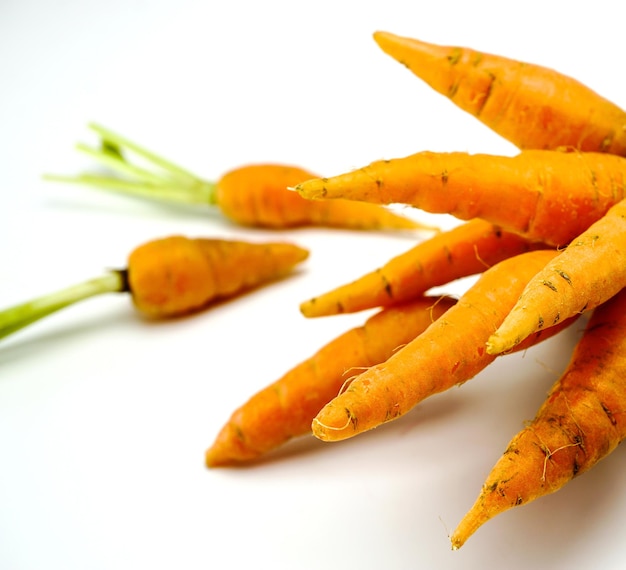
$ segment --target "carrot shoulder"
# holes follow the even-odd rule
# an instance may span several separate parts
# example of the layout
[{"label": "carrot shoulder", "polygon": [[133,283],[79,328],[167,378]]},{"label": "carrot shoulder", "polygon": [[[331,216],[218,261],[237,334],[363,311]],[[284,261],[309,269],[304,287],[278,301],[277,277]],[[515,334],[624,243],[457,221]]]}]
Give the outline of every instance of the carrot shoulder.
[{"label": "carrot shoulder", "polygon": [[454,300],[447,297],[422,297],[411,302],[380,311],[368,319],[363,326],[353,328],[332,340],[314,354],[291,369],[279,379],[257,393],[233,413],[206,454],[206,465],[211,467],[239,464],[258,458],[292,438],[310,433],[312,420],[321,408],[340,392],[342,386],[352,374],[385,360],[399,347],[413,339],[454,304]]},{"label": "carrot shoulder", "polygon": [[303,302],[300,306],[301,312],[307,317],[316,317],[355,312],[381,306],[391,306],[415,298],[433,287],[443,285],[459,278],[479,273],[503,259],[534,249],[546,247],[539,243],[531,242],[516,234],[505,231],[490,223],[480,219],[474,219],[449,230],[438,233],[392,259],[379,268],[362,276],[354,281]]},{"label": "carrot shoulder", "polygon": [[374,39],[383,51],[401,63],[436,91],[447,97],[460,108],[474,116],[491,129],[521,149],[554,149],[566,145],[581,150],[626,155],[626,112],[577,80],[545,67],[463,47],[437,45],[380,31],[374,34]]},{"label": "carrot shoulder", "polygon": [[600,153],[565,152],[546,150],[525,150],[513,157],[483,154],[421,152],[402,158],[374,162],[357,170],[332,177],[309,180],[296,186],[296,191],[308,199],[348,199],[383,204],[399,203],[413,206],[432,213],[447,213],[463,220],[479,217],[529,239],[557,246],[565,245],[603,215],[613,205],[626,196],[626,158]]},{"label": "carrot shoulder", "polygon": [[[476,283],[439,319],[413,340],[383,363],[374,366],[356,377],[345,391],[327,404],[313,420],[313,434],[324,441],[336,441],[351,437],[401,416],[427,397],[469,380],[491,363],[496,358],[485,351],[486,339],[502,320],[519,295],[528,279],[557,254],[551,250],[539,250],[522,254],[503,261],[483,273]],[[536,334],[517,348],[526,348],[571,323],[565,320],[561,325]]]},{"label": "carrot shoulder", "polygon": [[527,336],[538,330],[550,327],[568,317],[594,308],[610,298],[626,286],[626,199],[611,208],[606,214],[570,243],[568,247],[552,260],[530,280],[514,307],[488,341],[487,351],[495,354],[508,350]]},{"label": "carrot shoulder", "polygon": [[626,290],[617,295],[595,310],[565,372],[555,384],[533,421],[513,438],[487,478],[475,503],[461,521],[451,537],[453,548],[460,548],[479,527],[495,516],[513,507],[522,505],[560,489],[575,477],[588,470],[613,451],[626,436],[626,382]]}]

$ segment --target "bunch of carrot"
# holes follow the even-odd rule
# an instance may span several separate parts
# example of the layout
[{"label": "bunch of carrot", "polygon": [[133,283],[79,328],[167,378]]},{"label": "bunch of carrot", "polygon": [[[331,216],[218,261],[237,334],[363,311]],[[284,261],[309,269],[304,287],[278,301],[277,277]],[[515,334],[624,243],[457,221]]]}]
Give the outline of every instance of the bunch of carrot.
[{"label": "bunch of carrot", "polygon": [[[522,350],[562,331],[585,313],[592,315],[564,373],[554,386],[536,417],[513,439],[487,479],[477,499],[451,536],[452,546],[458,549],[481,525],[503,511],[555,491],[605,457],[626,435],[626,389],[622,380],[626,370],[626,131],[626,112],[581,83],[550,69],[460,47],[439,46],[378,31],[373,37],[381,48],[433,88],[519,148],[516,156],[421,151],[406,157],[374,162],[352,172],[322,179],[301,168],[275,164],[246,165],[210,183],[101,126],[90,125],[100,139],[100,148],[78,147],[115,171],[116,176],[82,174],[77,177],[49,177],[157,199],[216,206],[226,218],[238,224],[277,229],[313,225],[359,229],[425,229],[423,225],[393,213],[384,206],[401,203],[429,212],[450,214],[462,221],[457,228],[436,234],[373,271],[301,303],[301,313],[310,318],[379,308],[362,326],[346,331],[257,393],[233,413],[205,454],[208,467],[241,464],[259,458],[292,438],[309,433],[324,441],[337,441],[358,435],[406,414],[425,398],[470,380],[502,354]],[[289,243],[253,243],[171,236],[142,245],[131,253],[126,269],[0,312],[0,338],[73,303],[101,293],[127,292],[140,312],[153,317],[171,317],[203,309],[216,299],[230,297],[283,275],[307,257],[308,251]],[[432,295],[430,290],[471,274],[479,278],[459,299]],[[138,155],[151,169],[131,163],[130,154]]]},{"label": "bunch of carrot", "polygon": [[[480,154],[419,152],[408,157],[376,162],[355,171],[328,178],[311,178],[292,187],[304,199],[325,204],[337,199],[382,205],[400,202],[429,212],[451,214],[463,221],[457,228],[436,235],[362,277],[301,303],[301,311],[307,318],[381,308],[363,327],[343,334],[237,409],[206,453],[207,466],[229,465],[255,459],[290,438],[309,432],[324,441],[337,441],[363,433],[407,413],[424,398],[470,380],[500,355],[527,347],[560,332],[585,312],[592,316],[563,376],[557,381],[534,420],[515,436],[487,479],[476,502],[450,537],[456,550],[486,521],[510,508],[555,491],[608,455],[626,435],[626,356],[626,112],[582,84],[551,69],[459,47],[438,46],[377,31],[374,37],[380,47],[435,89],[518,147],[519,154],[509,157]],[[457,300],[429,297],[429,289],[468,275],[478,275],[477,281]],[[405,324],[410,312],[418,315],[414,325]]]}]

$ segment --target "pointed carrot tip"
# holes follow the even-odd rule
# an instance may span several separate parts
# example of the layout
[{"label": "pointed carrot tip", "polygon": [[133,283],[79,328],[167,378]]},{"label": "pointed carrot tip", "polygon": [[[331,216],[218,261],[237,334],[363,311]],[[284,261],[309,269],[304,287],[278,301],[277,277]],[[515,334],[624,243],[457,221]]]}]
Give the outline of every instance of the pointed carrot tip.
[{"label": "pointed carrot tip", "polygon": [[224,464],[224,456],[214,446],[206,450],[205,455],[205,464],[207,468],[211,468],[220,466]]},{"label": "pointed carrot tip", "polygon": [[236,464],[237,460],[228,453],[226,447],[217,442],[205,451],[205,466],[208,468],[215,468],[232,466]]},{"label": "pointed carrot tip", "polygon": [[501,337],[496,331],[487,341],[486,346],[486,350],[487,354],[494,355],[499,355],[512,349],[518,343],[515,341],[513,342],[506,338]]}]

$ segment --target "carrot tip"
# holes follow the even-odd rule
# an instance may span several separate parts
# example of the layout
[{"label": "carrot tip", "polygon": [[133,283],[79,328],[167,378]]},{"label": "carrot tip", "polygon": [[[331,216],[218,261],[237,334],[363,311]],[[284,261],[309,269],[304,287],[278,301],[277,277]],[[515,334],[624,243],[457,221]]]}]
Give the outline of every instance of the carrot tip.
[{"label": "carrot tip", "polygon": [[486,350],[487,354],[494,355],[498,355],[510,350],[518,343],[518,338],[512,341],[509,339],[500,337],[496,333],[489,338],[486,344]]}]

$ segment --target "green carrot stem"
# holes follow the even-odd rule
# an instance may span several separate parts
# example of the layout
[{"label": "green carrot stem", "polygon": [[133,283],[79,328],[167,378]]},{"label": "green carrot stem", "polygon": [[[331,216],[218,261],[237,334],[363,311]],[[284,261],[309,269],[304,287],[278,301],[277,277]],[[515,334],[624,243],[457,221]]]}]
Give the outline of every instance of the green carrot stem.
[{"label": "green carrot stem", "polygon": [[128,292],[126,270],[113,270],[103,276],[50,294],[45,295],[7,309],[0,311],[0,339],[4,338],[29,325],[51,314],[85,299],[101,294],[119,292]]},{"label": "green carrot stem", "polygon": [[86,185],[148,199],[185,204],[212,205],[211,199],[214,194],[213,185],[199,181],[197,186],[185,187],[160,184],[155,184],[140,182],[100,175],[81,174],[75,177],[55,175],[44,175],[44,179],[52,181]]},{"label": "green carrot stem", "polygon": [[189,182],[193,183],[197,180],[197,176],[178,165],[144,148],[122,136],[98,124],[92,123],[88,126],[101,137],[105,141],[107,141],[119,147],[128,149],[157,166],[158,166],[172,174],[177,175],[183,178],[187,178]]},{"label": "green carrot stem", "polygon": [[94,149],[84,144],[80,143],[76,145],[77,150],[81,151],[97,161],[109,167],[123,175],[127,175],[149,183],[158,183],[162,181],[163,177],[150,171],[131,164],[126,161],[121,154],[116,156],[109,151],[98,149]]},{"label": "green carrot stem", "polygon": [[[123,178],[113,176],[82,174],[76,177],[45,175],[44,179],[62,182],[73,182],[135,195],[140,197],[187,204],[201,204],[213,206],[217,204],[216,195],[216,184],[202,179],[179,166],[143,148],[118,134],[97,124],[91,124],[88,126],[101,137],[101,148],[95,149],[83,144],[78,144],[77,149],[87,154],[99,162],[109,167]],[[130,163],[124,151],[131,151],[153,166],[156,170],[141,167]]]}]

